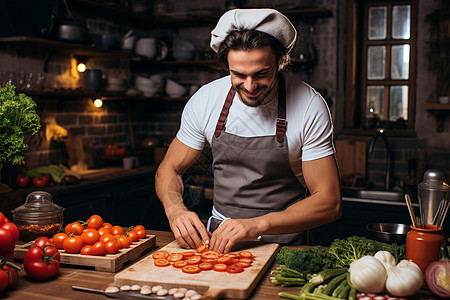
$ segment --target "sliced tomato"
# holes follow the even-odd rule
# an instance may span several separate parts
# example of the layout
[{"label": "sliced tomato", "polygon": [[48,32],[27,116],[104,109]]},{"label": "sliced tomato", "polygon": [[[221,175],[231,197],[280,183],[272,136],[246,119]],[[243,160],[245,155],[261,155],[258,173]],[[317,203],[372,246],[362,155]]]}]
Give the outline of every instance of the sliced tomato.
[{"label": "sliced tomato", "polygon": [[241,251],[243,252],[239,252],[240,257],[252,258],[253,256],[253,254],[251,252],[247,251]]},{"label": "sliced tomato", "polygon": [[229,265],[226,270],[229,273],[239,273],[244,271],[244,268],[240,266],[238,266],[234,264],[230,265]]},{"label": "sliced tomato", "polygon": [[176,268],[182,268],[188,265],[188,262],[184,260],[181,260],[173,262],[172,266]]},{"label": "sliced tomato", "polygon": [[240,257],[238,261],[240,262],[244,262],[252,264],[251,263],[253,262],[253,258],[243,257],[241,259]]},{"label": "sliced tomato", "polygon": [[201,253],[202,258],[209,259],[215,259],[219,258],[220,255],[219,252],[212,250],[207,250]]},{"label": "sliced tomato", "polygon": [[233,262],[232,258],[224,256],[221,257],[220,256],[217,260],[217,263],[222,263],[227,265],[231,265]]},{"label": "sliced tomato", "polygon": [[202,259],[202,262],[205,262],[213,264],[217,263],[217,259],[211,259],[206,258]]},{"label": "sliced tomato", "polygon": [[195,251],[187,251],[180,253],[183,254],[184,257],[188,257],[194,255],[195,255]]},{"label": "sliced tomato", "polygon": [[201,261],[202,263],[202,257],[198,255],[194,255],[196,256],[191,256],[186,259],[186,261],[187,261],[189,265],[195,265],[200,263]]},{"label": "sliced tomato", "polygon": [[226,264],[220,263],[218,263],[213,266],[213,270],[219,272],[225,272],[227,270],[228,266]]},{"label": "sliced tomato", "polygon": [[184,258],[183,254],[179,253],[171,253],[167,258],[170,262],[174,262],[182,260]]},{"label": "sliced tomato", "polygon": [[162,267],[168,266],[170,265],[170,261],[165,258],[158,258],[154,260],[154,262],[155,266]]},{"label": "sliced tomato", "polygon": [[156,259],[161,258],[166,258],[170,255],[169,254],[167,251],[163,251],[159,250],[161,251],[157,251],[152,254],[152,258]]},{"label": "sliced tomato", "polygon": [[203,262],[198,265],[198,266],[202,271],[211,270],[213,268],[213,264],[209,262]]},{"label": "sliced tomato", "polygon": [[185,273],[193,274],[198,273],[201,271],[200,267],[197,265],[188,265],[183,267],[182,266],[182,271]]},{"label": "sliced tomato", "polygon": [[240,266],[241,267],[246,268],[251,266],[251,263],[247,262],[238,261],[234,263],[236,266]]},{"label": "sliced tomato", "polygon": [[225,256],[233,258],[240,258],[240,255],[236,253],[226,253],[221,256]]},{"label": "sliced tomato", "polygon": [[207,249],[207,245],[205,244],[199,247],[194,251],[197,253],[201,253]]}]

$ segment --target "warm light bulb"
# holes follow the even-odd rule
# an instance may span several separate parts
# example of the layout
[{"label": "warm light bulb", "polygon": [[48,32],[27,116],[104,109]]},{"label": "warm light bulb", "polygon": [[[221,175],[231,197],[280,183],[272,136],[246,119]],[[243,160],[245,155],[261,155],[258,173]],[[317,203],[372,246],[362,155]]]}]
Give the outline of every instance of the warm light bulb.
[{"label": "warm light bulb", "polygon": [[104,102],[100,99],[95,99],[94,102],[94,106],[98,108],[102,107],[103,103]]},{"label": "warm light bulb", "polygon": [[83,63],[79,63],[77,66],[77,70],[80,72],[85,72],[86,68],[86,65]]}]

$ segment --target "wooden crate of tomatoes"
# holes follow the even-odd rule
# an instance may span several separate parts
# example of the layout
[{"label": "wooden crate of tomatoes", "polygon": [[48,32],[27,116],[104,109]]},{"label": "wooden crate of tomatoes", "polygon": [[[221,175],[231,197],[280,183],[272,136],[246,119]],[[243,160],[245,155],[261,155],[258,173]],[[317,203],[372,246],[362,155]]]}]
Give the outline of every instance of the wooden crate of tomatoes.
[{"label": "wooden crate of tomatoes", "polygon": [[[89,267],[94,267],[96,271],[116,272],[124,267],[125,263],[138,259],[144,251],[154,248],[156,245],[156,237],[153,235],[147,235],[144,226],[140,225],[133,226],[126,228],[103,221],[102,217],[98,215],[93,215],[86,221],[79,221],[70,223],[66,225],[63,232],[57,233],[49,240],[54,244],[61,254],[61,264],[65,264]],[[27,243],[17,244],[14,251],[13,257],[17,259],[23,259],[29,248],[33,247],[35,240]]]}]

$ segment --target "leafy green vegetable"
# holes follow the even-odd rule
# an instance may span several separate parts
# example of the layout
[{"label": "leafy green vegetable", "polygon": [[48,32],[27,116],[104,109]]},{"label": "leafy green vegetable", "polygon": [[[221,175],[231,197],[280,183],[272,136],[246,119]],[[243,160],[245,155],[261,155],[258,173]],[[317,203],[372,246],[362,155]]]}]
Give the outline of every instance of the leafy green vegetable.
[{"label": "leafy green vegetable", "polygon": [[15,86],[12,85],[8,85],[0,89],[0,164],[7,162],[14,164],[19,164],[24,158],[23,153],[29,149],[28,145],[24,143],[24,134],[36,134],[41,128],[39,116],[35,112],[36,103],[29,97],[22,93],[17,95],[15,92]]},{"label": "leafy green vegetable", "polygon": [[315,274],[325,269],[330,269],[335,267],[336,263],[336,259],[330,254],[321,246],[312,247],[308,247],[303,249],[296,249],[290,250],[287,246],[283,246],[280,250],[276,257],[277,262],[281,265],[285,265],[286,267],[297,271],[303,274],[303,278],[307,279],[308,275]]},{"label": "leafy green vegetable", "polygon": [[398,261],[405,258],[406,252],[406,245],[389,244],[380,242],[363,237],[352,236],[345,239],[335,239],[333,243],[330,246],[328,252],[336,258],[336,268],[345,267],[349,267],[351,262],[360,258],[366,255],[374,255],[378,251],[382,250],[389,251],[396,259]]}]

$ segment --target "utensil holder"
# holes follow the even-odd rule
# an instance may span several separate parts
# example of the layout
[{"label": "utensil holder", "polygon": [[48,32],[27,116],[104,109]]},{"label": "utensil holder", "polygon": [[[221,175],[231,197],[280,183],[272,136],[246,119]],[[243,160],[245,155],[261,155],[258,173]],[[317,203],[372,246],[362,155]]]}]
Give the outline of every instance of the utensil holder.
[{"label": "utensil holder", "polygon": [[438,227],[430,224],[424,224],[425,228],[418,228],[411,225],[411,231],[407,234],[406,247],[406,258],[411,260],[419,266],[423,273],[425,273],[427,266],[434,261],[440,260],[440,247],[445,245],[446,239],[442,227]]}]

